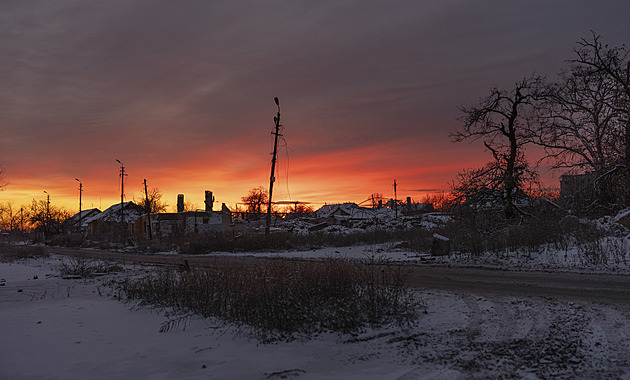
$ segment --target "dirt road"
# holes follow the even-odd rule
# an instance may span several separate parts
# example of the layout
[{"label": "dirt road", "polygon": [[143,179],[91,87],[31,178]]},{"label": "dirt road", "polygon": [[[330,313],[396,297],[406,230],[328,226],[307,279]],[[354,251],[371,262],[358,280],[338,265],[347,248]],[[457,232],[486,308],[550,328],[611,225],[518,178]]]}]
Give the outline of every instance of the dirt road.
[{"label": "dirt road", "polygon": [[[422,264],[402,264],[409,268],[409,283],[415,287],[455,291],[462,291],[477,294],[528,297],[546,297],[570,300],[614,304],[630,304],[630,275],[559,272],[521,271],[498,270],[475,268],[451,267]],[[186,261],[191,265],[211,266],[232,265],[253,265],[269,258],[250,256],[198,256],[135,254],[95,250],[79,250],[64,248],[48,248],[49,253],[102,260],[113,260],[160,265],[181,265]]]}]

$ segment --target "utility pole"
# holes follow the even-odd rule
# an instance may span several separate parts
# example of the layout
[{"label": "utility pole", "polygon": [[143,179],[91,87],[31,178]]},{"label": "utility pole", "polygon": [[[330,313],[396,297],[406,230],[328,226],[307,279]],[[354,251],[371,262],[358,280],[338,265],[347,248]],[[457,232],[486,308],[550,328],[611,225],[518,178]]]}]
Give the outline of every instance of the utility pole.
[{"label": "utility pole", "polygon": [[47,232],[47,231],[49,228],[50,212],[49,208],[50,204],[50,196],[48,192],[46,191],[43,192],[47,194],[47,201],[46,212],[45,221],[44,234],[44,238],[46,238]]},{"label": "utility pole", "polygon": [[394,199],[395,217],[398,218],[398,214],[397,199],[397,184],[395,178],[394,180],[393,186],[394,190],[394,195],[395,195]]},{"label": "utility pole", "polygon": [[144,179],[145,199],[145,206],[148,218],[148,223],[149,239],[152,240],[152,232],[151,213],[151,206],[149,198],[148,199],[147,181],[148,180]]},{"label": "utility pole", "polygon": [[272,199],[273,189],[273,185],[275,181],[275,169],[277,157],[277,148],[279,132],[280,125],[280,112],[279,101],[278,97],[275,97],[274,100],[277,106],[277,114],[274,118],[275,126],[275,131],[271,134],[275,135],[274,144],[274,149],[272,155],[272,160],[270,180],[269,190],[268,205],[266,217],[266,223],[265,234],[268,235],[270,231],[271,215]]},{"label": "utility pole", "polygon": [[[119,175],[121,179],[121,200],[120,207],[121,229],[121,234],[125,233],[124,232],[124,212],[123,208],[124,198],[124,177],[126,176],[125,172],[125,168],[123,164],[120,160],[116,159],[116,160],[120,165],[120,173]],[[123,238],[123,236],[120,237]]]},{"label": "utility pole", "polygon": [[79,232],[81,232],[82,224],[82,182],[77,178],[74,179],[79,182]]}]

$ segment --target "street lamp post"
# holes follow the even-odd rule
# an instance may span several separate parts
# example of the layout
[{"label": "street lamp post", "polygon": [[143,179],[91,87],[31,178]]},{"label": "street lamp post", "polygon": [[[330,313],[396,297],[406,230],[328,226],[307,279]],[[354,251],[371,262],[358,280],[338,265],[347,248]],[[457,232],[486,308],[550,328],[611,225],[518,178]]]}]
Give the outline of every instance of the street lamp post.
[{"label": "street lamp post", "polygon": [[124,211],[123,207],[124,201],[124,177],[126,176],[125,172],[125,168],[123,164],[120,160],[116,159],[116,160],[120,165],[121,188],[121,201],[120,205],[121,233],[121,240],[124,242],[125,235],[126,233],[124,217]]},{"label": "street lamp post", "polygon": [[79,182],[79,232],[81,232],[82,226],[82,182],[77,178],[74,179]]}]

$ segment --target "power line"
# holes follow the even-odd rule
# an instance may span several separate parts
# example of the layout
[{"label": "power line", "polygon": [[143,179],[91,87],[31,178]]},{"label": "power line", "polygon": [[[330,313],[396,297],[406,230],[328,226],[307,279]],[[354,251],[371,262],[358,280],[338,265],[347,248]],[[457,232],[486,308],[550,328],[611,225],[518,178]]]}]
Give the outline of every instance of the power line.
[{"label": "power line", "polygon": [[289,188],[289,165],[290,167],[289,152],[288,144],[286,141],[285,137],[281,134],[281,138],[284,143],[286,160],[285,174],[286,186],[287,195],[290,201],[292,199]]}]

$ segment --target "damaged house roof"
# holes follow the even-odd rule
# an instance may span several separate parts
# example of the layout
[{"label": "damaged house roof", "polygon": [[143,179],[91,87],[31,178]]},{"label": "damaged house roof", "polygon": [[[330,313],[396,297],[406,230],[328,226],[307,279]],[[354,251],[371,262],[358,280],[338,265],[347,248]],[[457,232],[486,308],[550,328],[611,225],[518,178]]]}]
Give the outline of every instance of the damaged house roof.
[{"label": "damaged house roof", "polygon": [[[85,219],[84,223],[90,223],[97,220],[107,222],[121,222],[121,204],[119,203],[111,206],[102,212]],[[144,209],[134,203],[130,201],[122,204],[123,211],[124,217],[124,222],[130,223],[134,222],[141,216],[146,213]]]},{"label": "damaged house roof", "polygon": [[101,212],[98,208],[93,208],[91,209],[82,210],[80,213],[77,213],[70,218],[65,222],[63,223],[69,223],[70,225],[74,225],[79,223],[80,220],[81,222],[82,227],[86,227],[88,223],[88,220]]},{"label": "damaged house roof", "polygon": [[336,204],[326,205],[315,211],[316,217],[326,218],[331,216],[337,219],[370,219],[375,218],[394,217],[395,211],[385,207],[379,208],[368,208],[359,206],[354,203],[344,203],[342,204]]}]

